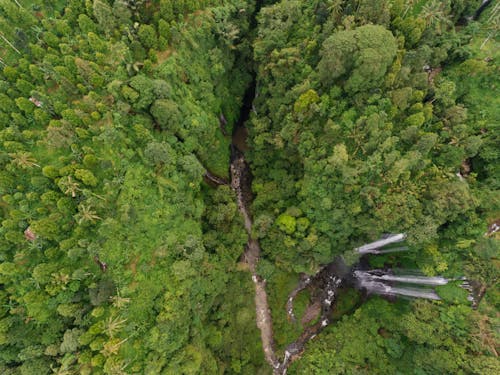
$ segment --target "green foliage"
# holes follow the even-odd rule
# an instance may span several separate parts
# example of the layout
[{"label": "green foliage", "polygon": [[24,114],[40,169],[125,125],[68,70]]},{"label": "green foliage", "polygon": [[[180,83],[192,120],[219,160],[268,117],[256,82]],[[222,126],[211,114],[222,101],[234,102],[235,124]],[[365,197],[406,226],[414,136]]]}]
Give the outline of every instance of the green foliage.
[{"label": "green foliage", "polygon": [[75,172],[75,177],[86,185],[92,186],[96,186],[98,182],[97,178],[94,175],[91,171],[84,169],[76,169]]},{"label": "green foliage", "polygon": [[348,93],[352,94],[362,90],[370,89],[378,86],[396,55],[397,48],[396,41],[391,32],[379,25],[365,25],[352,30],[348,30],[335,33],[324,41],[318,71],[321,81],[326,85],[331,85],[338,79],[348,74],[349,76],[345,82],[345,88]]},{"label": "green foliage", "polygon": [[175,134],[181,127],[182,117],[177,103],[171,100],[167,99],[157,99],[151,107],[151,113],[156,121],[163,129]]},{"label": "green foliage", "polygon": [[[469,32],[452,26],[457,19],[473,13],[473,2],[334,2],[309,4],[297,1],[281,1],[263,9],[260,16],[259,32],[254,44],[254,55],[258,65],[257,84],[260,93],[254,102],[256,112],[250,119],[250,160],[253,176],[255,231],[265,252],[266,265],[262,271],[271,282],[282,272],[312,272],[342,253],[354,263],[359,257],[345,252],[389,232],[407,232],[409,242],[416,250],[401,255],[391,254],[378,260],[379,267],[389,266],[419,268],[428,274],[462,275],[466,271],[472,280],[480,280],[488,285],[495,279],[489,242],[477,241],[486,231],[486,219],[498,216],[497,200],[486,201],[497,188],[498,170],[490,162],[498,158],[490,146],[498,143],[490,124],[497,122],[498,112],[493,88],[497,79],[492,73],[497,67],[497,52],[480,47],[487,34],[472,38]],[[439,291],[445,301],[420,317],[418,309],[412,310],[399,322],[402,313],[384,305],[370,316],[342,317],[342,324],[310,346],[291,373],[412,373],[416,367],[424,373],[469,373],[475,360],[469,349],[474,345],[462,337],[471,337],[474,327],[464,316],[471,312],[463,298],[467,292],[453,284]],[[432,322],[441,314],[450,316],[460,330]],[[304,215],[297,218],[286,210],[298,206]],[[303,218],[309,223],[301,237],[299,220]],[[272,307],[280,309],[286,296],[284,292]],[[462,240],[472,244],[457,251],[455,243]],[[488,367],[488,349],[483,345],[480,350]],[[380,324],[380,314],[392,316],[386,324]],[[278,324],[276,331],[291,329]],[[463,307],[462,315],[450,312]],[[433,364],[423,363],[427,354]]]},{"label": "green foliage", "polygon": [[93,14],[102,30],[107,34],[111,34],[112,31],[116,25],[115,24],[116,21],[111,7],[103,0],[94,0],[92,6],[93,10]]},{"label": "green foliage", "polygon": [[150,48],[156,49],[158,46],[158,40],[157,38],[155,29],[150,25],[144,25],[144,24],[139,27],[138,34],[139,38],[141,42],[145,47],[149,49]]},{"label": "green foliage", "polygon": [[158,166],[171,164],[175,164],[175,154],[170,145],[167,143],[152,142],[147,145],[145,151],[145,157],[147,158],[148,162],[154,165]]},{"label": "green foliage", "polygon": [[[228,173],[229,141],[222,136],[217,120],[222,111],[234,122],[248,77],[246,66],[235,63],[238,55],[249,48],[235,39],[220,39],[214,30],[226,23],[229,31],[237,28],[242,38],[247,32],[250,7],[235,0],[206,12],[202,9],[216,2],[154,2],[145,6],[119,1],[97,0],[62,4],[38,2],[31,7],[7,2],[0,7],[1,30],[24,28],[22,40],[5,30],[6,44],[0,43],[2,78],[0,86],[0,138],[2,142],[0,184],[3,199],[0,205],[1,280],[0,371],[7,373],[117,373],[124,370],[136,373],[184,372],[218,373],[231,364],[245,372],[254,372],[263,362],[249,298],[253,286],[245,273],[234,270],[246,238],[231,189],[222,188],[216,194],[202,183],[206,165],[221,176]],[[174,51],[176,56],[157,56],[160,47]],[[248,319],[234,319],[237,314]],[[252,350],[247,348],[252,336]],[[241,82],[230,82],[240,76]]]},{"label": "green foliage", "polygon": [[292,234],[295,232],[296,228],[296,219],[290,215],[282,214],[276,219],[276,223],[281,230],[288,234]]},{"label": "green foliage", "polygon": [[467,299],[468,293],[466,290],[459,288],[459,283],[451,283],[446,285],[436,288],[438,295],[445,301],[449,303],[459,303],[466,304],[468,303]]},{"label": "green foliage", "polygon": [[[477,312],[472,312],[464,299],[466,292],[453,285],[437,288],[443,302],[388,302],[374,298],[358,308],[361,298],[351,290],[342,291],[336,304],[336,323],[311,342],[290,373],[454,373],[499,373],[492,326],[498,301],[497,238],[484,236],[486,226],[498,218],[498,94],[498,51],[494,32],[495,8],[490,6],[479,20],[457,29],[452,24],[472,14],[478,1],[266,1],[254,21],[255,1],[34,1],[0,1],[0,303],[0,372],[8,374],[229,373],[269,373],[255,321],[254,286],[238,262],[247,239],[232,189],[228,186],[210,187],[202,181],[206,171],[228,178],[229,139],[220,129],[221,114],[228,120],[227,133],[237,123],[244,92],[255,72],[256,93],[250,117],[247,158],[253,173],[253,236],[259,239],[264,253],[256,271],[267,280],[277,347],[281,349],[300,334],[301,327],[287,322],[282,307],[300,272],[312,273],[337,255],[388,232],[407,231],[412,247],[404,256],[388,255],[378,262],[418,268],[429,274],[466,275],[488,290]],[[310,295],[306,292],[297,299],[297,312],[305,311]]]}]

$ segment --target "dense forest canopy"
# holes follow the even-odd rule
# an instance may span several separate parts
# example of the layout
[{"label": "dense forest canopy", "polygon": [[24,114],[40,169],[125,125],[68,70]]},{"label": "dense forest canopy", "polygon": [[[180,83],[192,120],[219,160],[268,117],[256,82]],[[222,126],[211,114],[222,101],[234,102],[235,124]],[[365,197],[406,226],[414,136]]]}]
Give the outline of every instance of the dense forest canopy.
[{"label": "dense forest canopy", "polygon": [[[499,4],[477,0],[256,0],[0,0],[0,373],[5,374],[264,374],[273,372],[265,360],[253,299],[255,292],[247,265],[240,260],[248,239],[237,192],[230,184],[231,134],[243,129],[247,134],[244,155],[252,174],[251,239],[260,243],[261,252],[256,271],[266,288],[274,329],[274,347],[280,355],[305,327],[306,321],[288,322],[284,303],[301,276],[315,274],[321,266],[386,233],[407,232],[409,251],[364,258],[363,262],[374,268],[406,269],[425,276],[467,277],[483,299],[474,311],[456,283],[439,289],[442,301],[381,299],[346,288],[336,299],[330,325],[312,341],[287,371],[294,374],[492,374],[500,372],[498,357],[498,278],[500,77],[498,44]],[[311,288],[296,299],[297,316],[307,313],[314,304],[315,291]]]}]

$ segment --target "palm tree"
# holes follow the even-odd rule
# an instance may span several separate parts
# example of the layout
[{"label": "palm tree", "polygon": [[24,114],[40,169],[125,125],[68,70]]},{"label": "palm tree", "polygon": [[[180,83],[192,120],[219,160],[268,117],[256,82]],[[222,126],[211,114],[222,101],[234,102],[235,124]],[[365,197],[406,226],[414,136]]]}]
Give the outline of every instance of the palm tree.
[{"label": "palm tree", "polygon": [[13,50],[19,54],[21,54],[21,53],[6,37],[2,34],[4,33],[0,33],[0,38],[6,42]]},{"label": "palm tree", "polygon": [[54,367],[51,365],[50,367],[54,375],[72,375],[76,374],[76,371],[74,370],[68,369],[68,367],[64,365],[58,368]]},{"label": "palm tree", "polygon": [[119,309],[123,307],[130,302],[130,298],[122,297],[118,291],[117,290],[117,295],[110,297],[113,306]]},{"label": "palm tree", "polygon": [[81,190],[79,187],[79,183],[73,180],[71,176],[67,176],[63,178],[60,179],[58,184],[61,189],[65,195],[71,194],[72,198],[76,197],[76,192]]},{"label": "palm tree", "polygon": [[118,352],[122,344],[129,340],[127,338],[120,341],[116,338],[114,339],[110,339],[110,341],[106,342],[101,352],[105,357],[109,357],[109,356],[118,354]]},{"label": "palm tree", "polygon": [[[112,362],[109,366],[109,373],[115,375],[125,375],[129,374],[125,369],[129,366],[130,362],[131,361],[126,361],[122,360],[118,362]],[[108,362],[105,364],[108,365]]]},{"label": "palm tree", "polygon": [[343,10],[343,0],[333,0],[328,4],[327,8],[329,12],[336,15],[337,16],[341,15]]},{"label": "palm tree", "polygon": [[90,205],[80,204],[79,207],[79,212],[75,217],[77,221],[78,225],[86,222],[95,223],[96,220],[101,220],[101,219],[92,208]]},{"label": "palm tree", "polygon": [[484,47],[490,39],[495,38],[498,32],[500,23],[500,5],[496,4],[491,13],[491,14],[487,20],[487,24],[488,24],[487,30],[489,31],[487,36],[482,43],[479,49],[483,49]]},{"label": "palm tree", "polygon": [[40,165],[36,163],[36,159],[33,158],[29,152],[19,152],[15,153],[9,153],[9,155],[12,159],[12,163],[23,169],[24,169],[35,166],[40,168]]},{"label": "palm tree", "polygon": [[434,25],[439,33],[441,33],[441,26],[444,24],[451,24],[451,22],[444,10],[443,3],[438,0],[434,0],[429,3],[423,6],[420,15],[425,21],[428,27]]},{"label": "palm tree", "polygon": [[119,317],[109,317],[108,322],[107,320],[105,331],[110,338],[113,338],[116,332],[123,328],[124,324],[127,320],[128,319],[124,319],[120,320]]},{"label": "palm tree", "polygon": [[71,279],[69,275],[62,272],[60,272],[56,274],[52,274],[52,276],[55,282],[58,286],[61,286],[61,289],[64,290],[66,289],[66,285],[70,282]]},{"label": "palm tree", "polygon": [[406,2],[406,6],[404,12],[402,16],[404,18],[407,14],[410,9],[415,5],[416,1],[417,0],[407,0]]}]

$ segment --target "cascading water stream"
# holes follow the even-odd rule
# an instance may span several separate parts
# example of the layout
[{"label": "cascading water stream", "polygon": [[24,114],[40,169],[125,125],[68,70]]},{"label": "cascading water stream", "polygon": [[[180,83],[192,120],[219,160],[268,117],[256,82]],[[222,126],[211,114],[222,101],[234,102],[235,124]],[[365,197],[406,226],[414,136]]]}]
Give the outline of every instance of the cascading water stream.
[{"label": "cascading water stream", "polygon": [[[355,249],[359,254],[367,254],[371,253],[376,254],[380,254],[381,252],[380,248],[386,246],[390,244],[399,242],[403,241],[407,236],[403,233],[398,233],[400,234],[388,235],[387,237],[371,243],[367,244]],[[394,251],[399,251],[396,249],[388,249],[387,252]]]},{"label": "cascading water stream", "polygon": [[430,286],[446,285],[450,280],[440,276],[434,277],[417,276],[407,275],[395,275],[383,270],[372,270],[368,271],[354,271],[355,276],[359,279],[368,279],[382,281],[389,281],[403,283],[416,284]]}]

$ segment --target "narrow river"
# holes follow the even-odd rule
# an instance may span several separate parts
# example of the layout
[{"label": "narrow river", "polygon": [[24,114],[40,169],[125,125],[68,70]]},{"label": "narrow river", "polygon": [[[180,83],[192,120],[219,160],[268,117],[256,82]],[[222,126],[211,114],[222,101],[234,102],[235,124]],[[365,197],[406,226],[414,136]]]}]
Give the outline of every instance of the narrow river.
[{"label": "narrow river", "polygon": [[[244,220],[244,226],[248,236],[248,240],[243,254],[240,260],[248,265],[255,288],[256,323],[261,333],[262,345],[266,361],[271,365],[275,373],[280,368],[280,364],[275,353],[271,316],[266,291],[266,282],[256,273],[256,269],[261,252],[259,242],[251,236],[253,222],[250,210],[250,205],[253,198],[251,188],[251,182],[252,178],[249,166],[245,159],[243,152],[247,149],[246,140],[247,133],[244,123],[248,118],[251,107],[251,100],[253,99],[254,87],[254,82],[245,95],[245,104],[242,108],[242,112],[240,118],[233,132],[233,142],[231,148],[231,161],[230,166],[231,186],[236,194],[237,204],[240,212]],[[247,95],[250,91],[251,95]]]}]

